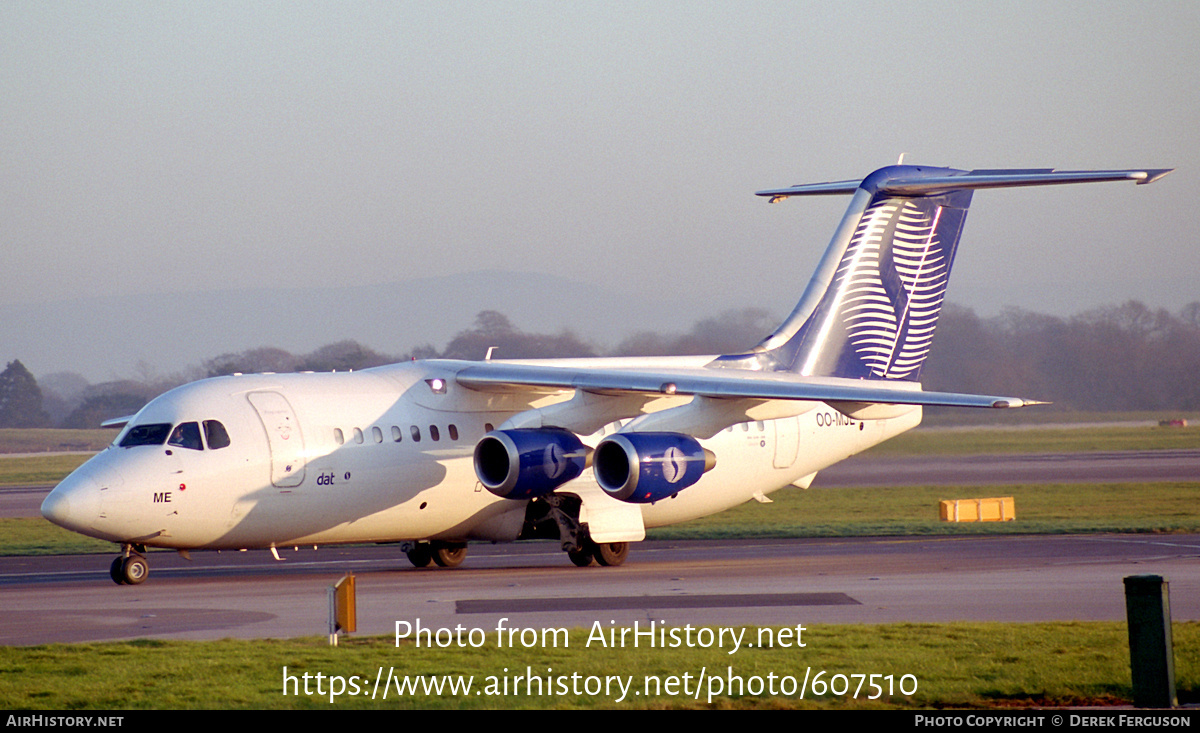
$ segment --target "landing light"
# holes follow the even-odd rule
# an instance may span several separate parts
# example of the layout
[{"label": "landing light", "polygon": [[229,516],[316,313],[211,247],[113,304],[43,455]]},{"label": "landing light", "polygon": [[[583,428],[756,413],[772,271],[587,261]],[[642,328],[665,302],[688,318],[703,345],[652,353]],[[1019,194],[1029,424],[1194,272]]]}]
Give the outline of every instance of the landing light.
[{"label": "landing light", "polygon": [[445,394],[447,390],[447,385],[445,380],[441,378],[433,378],[425,380],[434,394]]}]

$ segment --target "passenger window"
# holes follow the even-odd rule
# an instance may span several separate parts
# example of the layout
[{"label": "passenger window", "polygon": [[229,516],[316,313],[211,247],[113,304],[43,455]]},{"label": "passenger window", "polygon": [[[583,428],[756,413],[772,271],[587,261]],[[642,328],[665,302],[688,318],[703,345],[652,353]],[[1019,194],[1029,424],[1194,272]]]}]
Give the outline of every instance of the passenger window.
[{"label": "passenger window", "polygon": [[485,423],[484,425],[484,429],[485,433],[489,433],[493,431],[494,429],[493,425],[490,423]]},{"label": "passenger window", "polygon": [[418,426],[410,426],[410,431],[412,438],[414,442],[419,442],[421,439],[421,434]]},{"label": "passenger window", "polygon": [[214,420],[203,421],[206,444],[211,451],[229,446],[231,442],[226,430],[221,422]]},{"label": "passenger window", "polygon": [[167,442],[170,445],[184,448],[192,450],[202,450],[203,446],[201,442],[201,437],[199,425],[193,421],[186,423],[182,423],[175,428]]},{"label": "passenger window", "polygon": [[344,434],[340,428],[334,428],[334,438],[337,445],[344,445]]},{"label": "passenger window", "polygon": [[357,427],[353,429],[353,435],[355,443],[360,444],[364,443],[364,438],[363,433],[361,429]]},{"label": "passenger window", "polygon": [[459,436],[457,428],[454,424],[450,424],[448,427],[449,436],[451,440],[457,441]]},{"label": "passenger window", "polygon": [[440,433],[438,428],[434,425],[430,425],[429,430],[430,436],[433,441],[440,441]]},{"label": "passenger window", "polygon": [[372,432],[373,438],[375,443],[382,443],[383,439],[383,435],[381,429],[377,426],[372,426]]},{"label": "passenger window", "polygon": [[765,425],[764,421],[756,421],[756,427],[759,432],[764,432],[765,430]]},{"label": "passenger window", "polygon": [[398,443],[402,441],[402,432],[398,426],[392,426],[391,430],[392,436],[393,441]]}]

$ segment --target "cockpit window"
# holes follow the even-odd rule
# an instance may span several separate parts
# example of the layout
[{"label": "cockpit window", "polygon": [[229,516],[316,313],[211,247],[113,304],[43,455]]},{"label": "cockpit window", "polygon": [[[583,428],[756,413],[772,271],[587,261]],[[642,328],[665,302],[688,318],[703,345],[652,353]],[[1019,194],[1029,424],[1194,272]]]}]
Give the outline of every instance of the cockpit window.
[{"label": "cockpit window", "polygon": [[215,450],[229,446],[231,442],[227,432],[225,428],[221,422],[214,420],[208,420],[203,422],[206,442],[210,450]]},{"label": "cockpit window", "polygon": [[171,424],[145,424],[131,427],[120,442],[120,447],[130,447],[146,445],[162,445],[166,440],[171,430]]},{"label": "cockpit window", "polygon": [[201,441],[200,429],[198,424],[194,422],[182,423],[175,428],[167,442],[171,445],[193,450],[203,450],[203,445]]}]

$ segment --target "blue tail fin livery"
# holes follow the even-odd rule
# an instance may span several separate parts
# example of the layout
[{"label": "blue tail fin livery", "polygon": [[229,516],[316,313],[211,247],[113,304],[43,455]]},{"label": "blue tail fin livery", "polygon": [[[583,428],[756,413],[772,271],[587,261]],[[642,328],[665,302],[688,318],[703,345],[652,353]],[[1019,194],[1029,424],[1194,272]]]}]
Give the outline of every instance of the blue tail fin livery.
[{"label": "blue tail fin livery", "polygon": [[853,193],[854,197],[803,298],[785,322],[750,354],[724,356],[711,366],[789,372],[809,376],[918,381],[922,365],[929,351],[974,189],[1131,179],[1147,184],[1170,171],[1140,171],[1056,172],[1050,169],[961,171],[956,169],[898,165],[880,169],[862,180],[815,184],[758,192],[774,203],[792,196]]}]

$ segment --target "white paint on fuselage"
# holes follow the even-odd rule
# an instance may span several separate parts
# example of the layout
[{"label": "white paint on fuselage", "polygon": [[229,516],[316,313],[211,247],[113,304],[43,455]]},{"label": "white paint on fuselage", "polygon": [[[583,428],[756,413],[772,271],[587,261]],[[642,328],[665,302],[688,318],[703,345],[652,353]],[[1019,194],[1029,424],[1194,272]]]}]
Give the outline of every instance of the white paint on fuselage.
[{"label": "white paint on fuselage", "polygon": [[[119,439],[62,482],[46,501],[61,507],[54,519],[72,530],[103,539],[182,549],[229,549],[312,544],[440,539],[512,540],[520,530],[526,502],[498,498],[479,485],[471,462],[475,444],[491,428],[520,412],[570,399],[572,391],[474,391],[457,386],[450,362],[411,362],[357,372],[317,374],[247,375],[214,378],[179,387],[153,400],[131,421],[131,425],[220,420],[229,433],[230,446],[199,451],[165,445],[118,447]],[[717,465],[696,484],[670,498],[641,507],[645,526],[662,526],[715,513],[779,489],[919,423],[920,409],[890,420],[852,421],[822,404],[814,405],[786,430],[767,420],[733,425],[701,443],[717,455]],[[302,452],[287,443],[286,466],[277,465],[274,484],[268,427],[247,395],[259,393],[279,394],[294,411],[296,425],[288,440],[302,440]],[[291,487],[280,472],[303,470],[303,480]],[[677,406],[690,397],[663,397],[658,408]],[[779,450],[777,436],[799,441],[799,448]],[[671,366],[691,365],[700,358],[670,359]],[[444,393],[432,388],[427,380],[443,379]],[[652,360],[630,360],[630,366],[644,366]],[[584,438],[593,447],[602,435]],[[571,494],[571,483],[558,490]],[[579,481],[592,480],[589,470]]]}]

